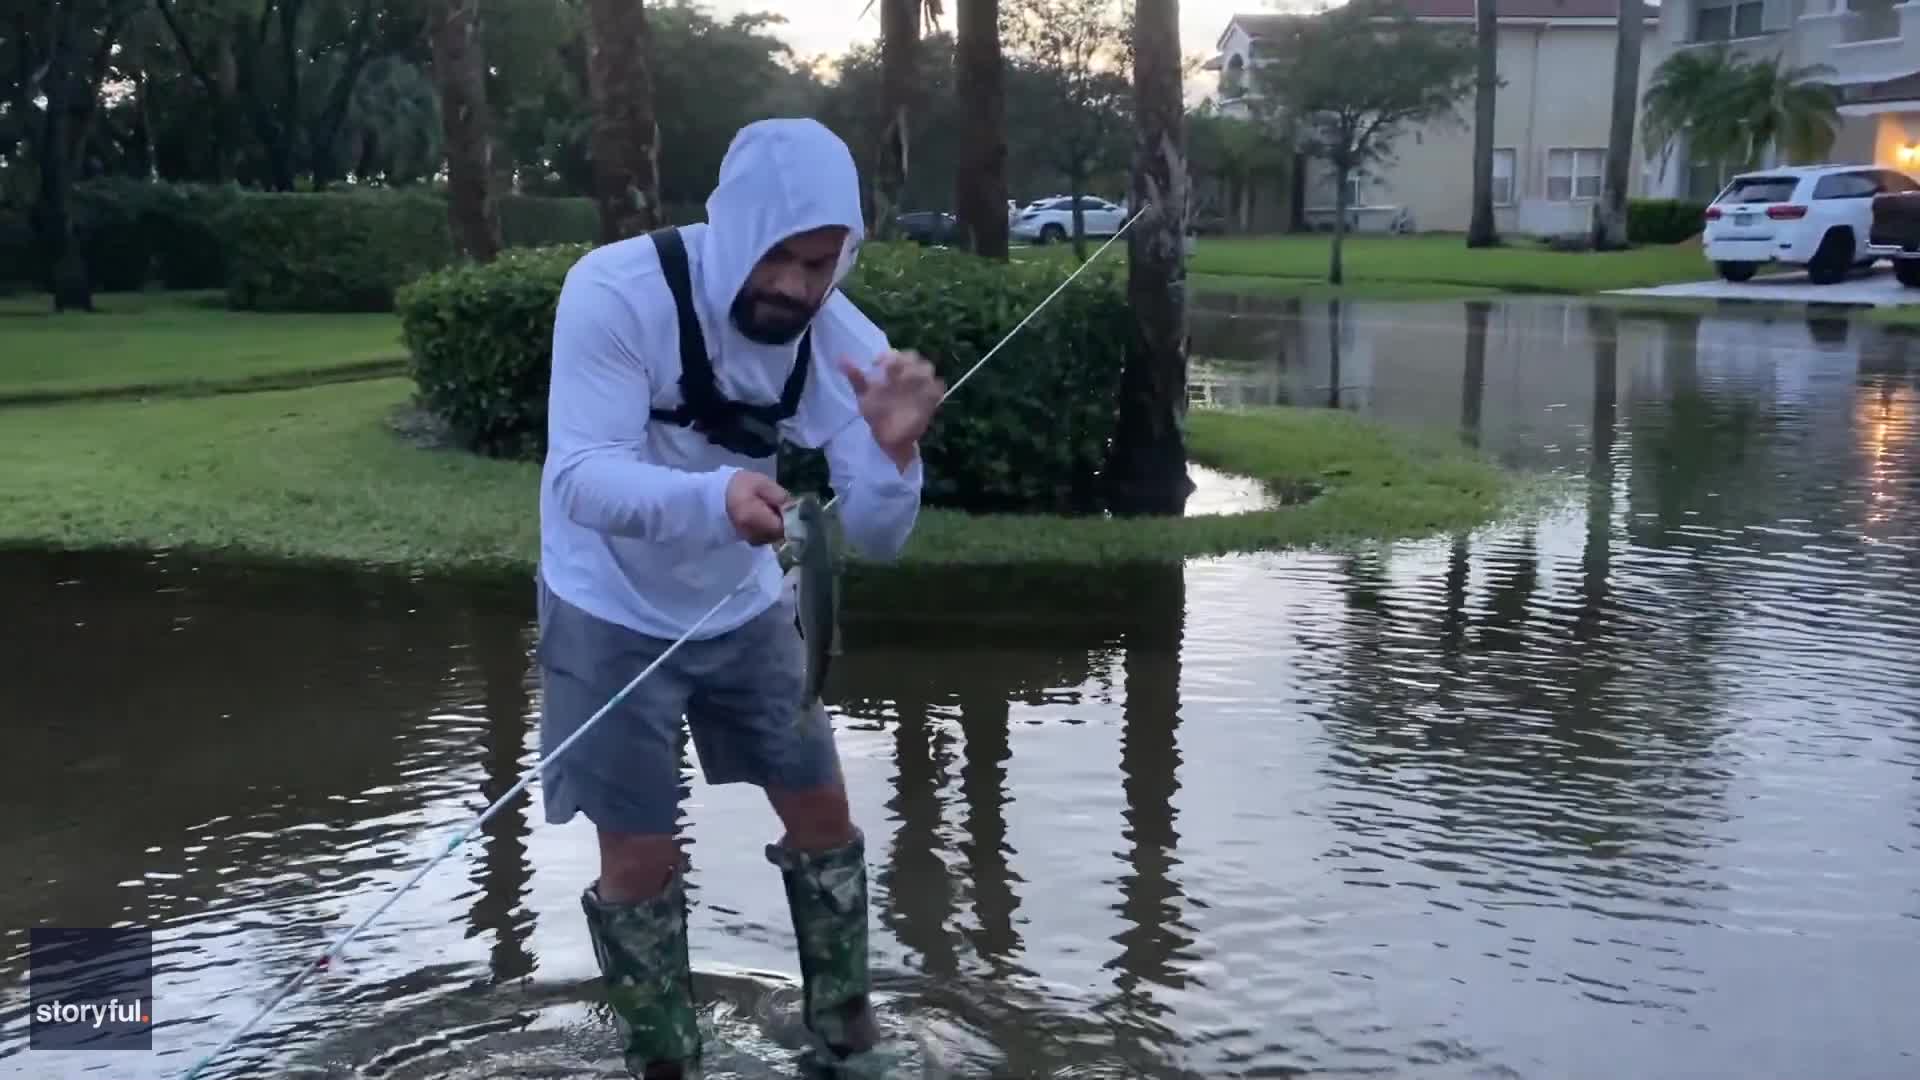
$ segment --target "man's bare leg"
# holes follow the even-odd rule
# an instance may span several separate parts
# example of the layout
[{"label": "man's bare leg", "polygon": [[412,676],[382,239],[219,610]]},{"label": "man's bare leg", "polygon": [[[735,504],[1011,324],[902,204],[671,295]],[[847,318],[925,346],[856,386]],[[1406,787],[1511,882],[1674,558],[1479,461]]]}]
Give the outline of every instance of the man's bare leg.
[{"label": "man's bare leg", "polygon": [[680,863],[680,853],[672,835],[626,833],[599,829],[600,864],[599,899],[609,904],[631,904],[656,897],[666,888]]},{"label": "man's bare leg", "polygon": [[767,797],[786,830],[780,842],[782,846],[805,852],[815,852],[843,846],[855,838],[855,830],[851,821],[848,798],[843,784],[837,782],[828,786],[798,790],[767,789]]}]

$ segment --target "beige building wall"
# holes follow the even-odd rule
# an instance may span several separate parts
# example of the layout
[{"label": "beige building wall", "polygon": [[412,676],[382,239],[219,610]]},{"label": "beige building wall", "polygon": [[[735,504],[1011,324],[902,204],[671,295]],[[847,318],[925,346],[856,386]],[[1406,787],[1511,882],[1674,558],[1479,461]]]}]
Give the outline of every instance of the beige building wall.
[{"label": "beige building wall", "polygon": [[[1540,235],[1586,231],[1598,194],[1610,126],[1614,52],[1618,34],[1613,25],[1502,24],[1497,64],[1503,83],[1495,102],[1496,227],[1500,232]],[[1406,208],[1414,230],[1463,232],[1471,222],[1473,97],[1466,97],[1451,116],[1405,132],[1395,144],[1393,159],[1358,187],[1363,205]],[[1310,219],[1316,209],[1330,215],[1334,196],[1330,170],[1316,162],[1307,201]],[[1656,29],[1650,26],[1643,42],[1641,88],[1661,57]],[[1645,190],[1644,162],[1636,141],[1629,191],[1637,196]],[[1379,227],[1392,219],[1392,211],[1363,213],[1360,228]],[[1566,182],[1549,184],[1550,172],[1558,170]]]},{"label": "beige building wall", "polygon": [[[1501,20],[1497,66],[1502,80],[1495,107],[1496,227],[1503,233],[1544,235],[1588,229],[1608,139],[1617,23],[1612,19],[1509,19]],[[1450,115],[1404,131],[1394,143],[1392,157],[1357,184],[1350,221],[1356,229],[1371,231],[1400,226],[1422,231],[1465,231],[1471,219],[1473,98],[1470,92]],[[1305,208],[1310,222],[1330,225],[1335,203],[1334,178],[1324,162],[1310,162]],[[1659,24],[1649,20],[1642,42],[1641,90],[1665,53]],[[1235,26],[1221,42],[1225,66],[1247,64],[1249,39]],[[1643,194],[1647,180],[1637,141],[1629,191]],[[1549,173],[1557,166],[1566,182],[1549,184]],[[1460,20],[1461,29],[1472,30],[1471,20]]]}]

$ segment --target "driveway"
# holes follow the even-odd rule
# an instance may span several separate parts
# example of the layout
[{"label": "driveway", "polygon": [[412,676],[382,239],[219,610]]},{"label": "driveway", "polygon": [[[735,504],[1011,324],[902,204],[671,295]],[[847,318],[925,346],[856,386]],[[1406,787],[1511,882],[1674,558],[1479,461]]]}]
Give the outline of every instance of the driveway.
[{"label": "driveway", "polygon": [[1734,283],[1715,278],[1703,281],[1612,291],[1617,294],[1628,295],[1792,303],[1823,303],[1870,306],[1895,306],[1920,304],[1920,288],[1905,288],[1897,282],[1890,266],[1882,264],[1869,271],[1855,273],[1843,282],[1824,286],[1811,283],[1804,272],[1798,271],[1756,276],[1745,283]]}]

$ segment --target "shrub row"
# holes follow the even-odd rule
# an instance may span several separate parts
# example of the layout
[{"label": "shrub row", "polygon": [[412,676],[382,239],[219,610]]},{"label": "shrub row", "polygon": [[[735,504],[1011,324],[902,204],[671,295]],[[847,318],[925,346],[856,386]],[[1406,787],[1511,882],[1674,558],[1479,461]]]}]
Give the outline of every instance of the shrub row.
[{"label": "shrub row", "polygon": [[[94,290],[127,292],[155,283],[171,288],[212,288],[223,284],[225,273],[223,250],[216,229],[217,216],[231,198],[233,190],[203,185],[152,184],[129,179],[106,179],[75,185],[68,207]],[[0,278],[47,287],[46,267],[37,246],[28,209],[0,207]]]},{"label": "shrub row", "polygon": [[[925,502],[980,512],[1007,510],[1064,512],[1088,510],[1113,426],[1116,395],[1130,317],[1120,278],[1095,267],[1036,316],[984,371],[948,403],[922,447],[928,475]],[[460,265],[428,274],[402,288],[396,301],[420,399],[468,449],[492,456],[536,458],[544,454],[549,360],[554,308],[567,271],[586,247],[567,246],[509,253],[489,266]],[[1001,264],[946,250],[904,245],[868,245],[843,289],[888,334],[895,348],[920,350],[952,384],[1058,285],[1059,269],[1050,263]],[[782,481],[806,491],[825,486],[820,454],[789,449],[782,459]]]},{"label": "shrub row", "polygon": [[1687,240],[1703,229],[1706,204],[1678,199],[1629,199],[1628,204],[1628,236],[1631,243],[1670,244]]},{"label": "shrub row", "polygon": [[[389,306],[392,291],[407,268],[436,268],[450,261],[452,247],[443,192],[376,190],[271,194],[226,187],[111,178],[81,182],[74,189],[71,207],[75,228],[96,291],[128,291],[155,285],[177,289],[229,288],[233,303],[270,309],[349,310]],[[526,247],[592,241],[597,214],[588,198],[507,195],[497,199],[504,245]],[[48,285],[26,209],[0,207],[0,280]],[[356,260],[367,263],[363,274],[350,268]]]}]

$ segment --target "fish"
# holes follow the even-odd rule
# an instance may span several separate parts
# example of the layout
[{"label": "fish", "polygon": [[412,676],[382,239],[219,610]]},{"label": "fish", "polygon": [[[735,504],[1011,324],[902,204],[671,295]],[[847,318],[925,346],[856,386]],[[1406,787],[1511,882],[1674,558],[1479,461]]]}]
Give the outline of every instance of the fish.
[{"label": "fish", "polygon": [[813,495],[805,495],[788,505],[783,512],[785,534],[790,551],[781,560],[787,564],[785,578],[794,600],[797,627],[805,652],[805,678],[794,724],[801,723],[821,699],[832,658],[841,654],[840,625],[839,535],[830,512]]}]

